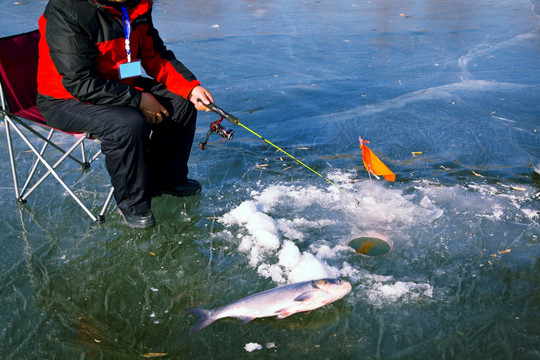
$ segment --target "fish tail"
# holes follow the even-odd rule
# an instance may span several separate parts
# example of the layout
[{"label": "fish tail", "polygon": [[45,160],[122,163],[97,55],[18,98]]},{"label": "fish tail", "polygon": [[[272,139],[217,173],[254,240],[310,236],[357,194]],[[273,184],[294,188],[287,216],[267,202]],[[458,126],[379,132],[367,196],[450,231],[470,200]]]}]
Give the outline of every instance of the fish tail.
[{"label": "fish tail", "polygon": [[206,309],[200,308],[192,308],[187,310],[198,317],[198,319],[195,325],[191,328],[190,333],[194,333],[199,331],[203,329],[208,326],[216,320],[211,317],[211,311]]}]

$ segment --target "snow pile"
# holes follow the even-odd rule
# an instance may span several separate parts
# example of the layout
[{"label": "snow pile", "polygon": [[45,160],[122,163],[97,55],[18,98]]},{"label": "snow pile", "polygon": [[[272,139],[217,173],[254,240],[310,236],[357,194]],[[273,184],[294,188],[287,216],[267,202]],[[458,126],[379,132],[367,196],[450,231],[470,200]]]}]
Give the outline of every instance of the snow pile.
[{"label": "snow pile", "polygon": [[[332,177],[333,181],[342,181],[351,193],[360,200],[360,204],[333,187],[323,189],[313,186],[273,185],[260,192],[252,190],[250,199],[243,202],[220,218],[220,222],[227,227],[221,234],[238,243],[238,251],[246,256],[250,265],[262,276],[278,283],[292,283],[320,278],[345,276],[359,280],[361,276],[346,262],[342,260],[353,251],[347,244],[353,234],[358,236],[358,224],[387,224],[428,222],[441,216],[442,212],[425,195],[413,202],[411,195],[405,195],[399,190],[394,190],[378,185],[359,183],[352,185],[347,180],[350,174],[335,173]],[[314,233],[321,234],[326,238],[310,235]]]}]

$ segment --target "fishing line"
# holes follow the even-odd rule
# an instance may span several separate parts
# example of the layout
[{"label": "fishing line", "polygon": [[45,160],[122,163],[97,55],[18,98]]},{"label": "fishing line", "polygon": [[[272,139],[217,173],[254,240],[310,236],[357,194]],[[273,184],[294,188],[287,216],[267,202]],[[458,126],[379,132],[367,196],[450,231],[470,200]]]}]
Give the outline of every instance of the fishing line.
[{"label": "fishing line", "polygon": [[208,104],[204,104],[199,98],[198,101],[202,103],[207,107],[222,117],[235,125],[239,125],[240,126],[257,137],[261,139],[266,143],[272,146],[295,161],[323,179],[328,183],[356,201],[358,206],[361,202],[351,194],[312,168],[296,158],[281,148],[248,127],[241,123],[240,123],[238,118],[226,112],[212,103]]},{"label": "fishing line", "polygon": [[379,202],[378,197],[375,191],[374,184],[374,182],[372,178],[372,174],[369,172],[368,171],[369,180],[372,194],[374,195],[375,200],[378,206]]}]

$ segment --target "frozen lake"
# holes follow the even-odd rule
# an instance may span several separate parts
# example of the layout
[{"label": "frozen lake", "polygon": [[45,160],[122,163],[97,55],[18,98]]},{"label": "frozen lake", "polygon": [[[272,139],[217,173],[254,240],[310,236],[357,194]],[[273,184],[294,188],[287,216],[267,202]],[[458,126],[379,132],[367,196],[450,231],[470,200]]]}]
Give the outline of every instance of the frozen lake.
[{"label": "frozen lake", "polygon": [[[128,229],[111,205],[105,224],[96,225],[50,180],[25,206],[18,206],[14,199],[4,125],[0,126],[1,192],[0,330],[2,356],[7,359],[134,359],[150,353],[163,353],[159,358],[182,359],[238,358],[405,359],[540,359],[540,178],[531,170],[540,159],[540,0],[378,1],[154,1],[154,20],[165,42],[213,94],[217,105],[240,118],[242,123],[284,149],[353,195],[356,201],[240,127],[222,123],[237,133],[227,144],[213,136],[204,152],[198,148],[216,114],[200,114],[190,165],[190,177],[200,180],[204,193],[187,201],[165,196],[152,201],[157,227],[143,231]],[[262,290],[288,283],[324,277],[340,277],[352,283],[352,292],[340,301],[306,314],[297,314],[285,319],[259,319],[244,325],[236,320],[220,320],[195,335],[188,334],[197,319],[185,310],[193,306],[217,307]],[[47,1],[0,1],[0,36],[34,30]],[[101,186],[109,181],[101,160],[88,172],[64,170],[71,179],[85,183],[80,193],[89,201],[105,199]],[[357,137],[369,140],[371,149],[396,173],[396,182],[370,179],[363,165]],[[351,238],[373,234],[393,241],[393,252],[378,258],[361,257],[346,245]],[[251,342],[263,348],[249,353],[244,347]]]}]

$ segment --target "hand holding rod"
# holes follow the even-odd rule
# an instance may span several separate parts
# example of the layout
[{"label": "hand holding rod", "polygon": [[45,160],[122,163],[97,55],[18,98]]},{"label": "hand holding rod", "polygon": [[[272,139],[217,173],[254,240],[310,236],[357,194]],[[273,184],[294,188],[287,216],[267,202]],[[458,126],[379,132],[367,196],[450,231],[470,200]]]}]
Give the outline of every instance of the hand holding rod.
[{"label": "hand holding rod", "polygon": [[239,121],[240,120],[236,117],[226,112],[212,103],[206,104],[200,99],[197,100],[202,103],[211,110],[215,112],[219,115],[221,116],[235,125],[237,125]]}]

